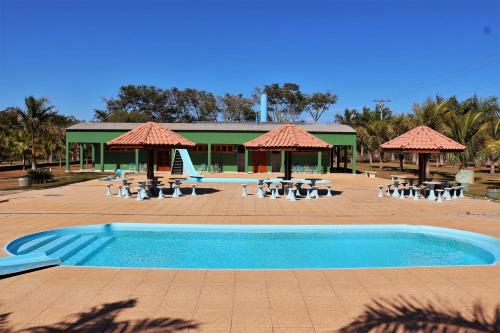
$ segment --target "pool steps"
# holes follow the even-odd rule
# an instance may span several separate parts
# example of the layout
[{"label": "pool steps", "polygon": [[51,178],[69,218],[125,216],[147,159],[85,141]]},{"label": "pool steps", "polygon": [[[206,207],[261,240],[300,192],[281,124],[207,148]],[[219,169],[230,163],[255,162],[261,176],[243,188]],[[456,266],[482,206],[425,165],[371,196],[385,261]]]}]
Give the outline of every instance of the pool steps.
[{"label": "pool steps", "polygon": [[68,264],[81,265],[85,264],[88,261],[94,256],[108,246],[112,242],[117,238],[114,236],[108,236],[106,237],[100,237],[93,242],[91,246],[87,246],[83,248],[71,257],[66,260]]},{"label": "pool steps", "polygon": [[63,262],[69,261],[73,264],[82,264],[88,261],[96,254],[113,242],[116,237],[112,236],[89,234],[76,235],[74,234],[63,234],[61,235],[49,235],[35,238],[24,243],[19,246],[16,256],[4,258],[0,258],[0,276],[48,266],[59,265]]}]

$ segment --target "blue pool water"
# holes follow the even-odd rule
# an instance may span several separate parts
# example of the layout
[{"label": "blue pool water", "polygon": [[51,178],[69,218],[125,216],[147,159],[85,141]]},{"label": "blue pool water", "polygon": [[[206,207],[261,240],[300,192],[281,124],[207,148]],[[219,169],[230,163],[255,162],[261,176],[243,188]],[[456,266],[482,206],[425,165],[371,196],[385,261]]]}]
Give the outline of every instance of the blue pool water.
[{"label": "blue pool water", "polygon": [[60,258],[63,265],[115,267],[168,268],[192,269],[302,269],[425,266],[468,265],[483,265],[494,264],[500,257],[500,240],[483,235],[455,230],[430,227],[398,225],[374,226],[232,226],[129,224],[112,224],[60,229],[25,236],[10,243],[6,248],[11,254],[24,254],[44,251],[48,256]]},{"label": "blue pool water", "polygon": [[[216,183],[234,183],[245,184],[258,183],[258,179],[252,178],[219,178],[213,177],[215,178],[199,177],[191,177],[186,179],[187,182],[193,182]],[[279,183],[282,179],[276,178],[270,178],[268,179],[275,183]],[[311,182],[303,179],[292,179],[295,181],[301,181],[307,184]],[[320,180],[315,183],[329,183],[332,181],[326,180]]]}]

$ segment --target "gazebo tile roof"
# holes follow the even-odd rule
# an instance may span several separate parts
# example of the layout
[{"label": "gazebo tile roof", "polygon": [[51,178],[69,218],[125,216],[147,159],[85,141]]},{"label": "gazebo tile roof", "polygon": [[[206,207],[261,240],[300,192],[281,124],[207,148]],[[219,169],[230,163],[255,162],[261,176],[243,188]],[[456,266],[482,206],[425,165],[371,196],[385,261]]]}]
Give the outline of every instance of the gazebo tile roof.
[{"label": "gazebo tile roof", "polygon": [[118,147],[122,146],[127,147],[157,147],[161,146],[182,147],[194,147],[195,144],[176,133],[164,127],[157,123],[151,122],[147,122],[108,142],[106,145]]},{"label": "gazebo tile roof", "polygon": [[388,150],[420,151],[427,151],[425,152],[433,151],[437,152],[446,151],[452,152],[453,151],[463,151],[466,147],[440,133],[426,126],[419,126],[379,146],[383,149]]},{"label": "gazebo tile roof", "polygon": [[250,149],[271,150],[293,150],[316,149],[328,149],[332,147],[332,145],[324,141],[313,135],[293,124],[285,124],[268,132],[244,144],[245,147]]}]

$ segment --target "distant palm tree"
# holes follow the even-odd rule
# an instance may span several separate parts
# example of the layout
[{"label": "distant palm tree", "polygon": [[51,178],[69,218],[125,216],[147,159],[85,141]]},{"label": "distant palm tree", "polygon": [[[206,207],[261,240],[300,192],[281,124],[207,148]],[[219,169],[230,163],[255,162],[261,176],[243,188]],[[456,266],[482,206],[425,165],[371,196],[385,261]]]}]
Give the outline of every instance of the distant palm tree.
[{"label": "distant palm tree", "polygon": [[32,167],[33,171],[37,169],[36,160],[36,147],[44,130],[44,126],[48,123],[51,117],[55,114],[54,110],[54,106],[50,105],[46,98],[37,98],[30,96],[25,98],[25,108],[24,110],[18,107],[13,108],[17,113],[24,128],[29,138],[31,145]]},{"label": "distant palm tree", "polygon": [[464,114],[459,114],[458,112],[452,111],[447,114],[446,121],[446,128],[445,130],[449,137],[458,142],[466,147],[465,151],[456,155],[461,168],[465,167],[468,161],[474,161],[484,145],[485,138],[484,134],[487,128],[487,124],[483,123],[483,112],[470,111]]},{"label": "distant palm tree", "polygon": [[384,120],[371,121],[366,128],[368,135],[368,148],[370,152],[378,151],[379,155],[379,168],[383,170],[383,152],[380,148],[381,144],[393,138],[394,132],[392,128],[388,122]]},{"label": "distant palm tree", "polygon": [[443,118],[445,114],[449,111],[449,102],[447,101],[433,100],[429,98],[421,105],[416,102],[413,106],[413,110],[415,118],[416,125],[424,125],[438,131],[443,128]]}]

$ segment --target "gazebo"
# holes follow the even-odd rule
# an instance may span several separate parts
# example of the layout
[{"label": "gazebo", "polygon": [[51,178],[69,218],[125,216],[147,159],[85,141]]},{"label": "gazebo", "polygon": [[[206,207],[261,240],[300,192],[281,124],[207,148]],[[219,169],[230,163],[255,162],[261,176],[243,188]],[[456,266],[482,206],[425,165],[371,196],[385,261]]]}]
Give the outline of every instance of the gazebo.
[{"label": "gazebo", "polygon": [[418,153],[418,179],[420,185],[425,180],[428,157],[430,153],[455,152],[462,152],[466,147],[438,132],[426,126],[419,126],[379,146],[383,150],[390,151],[409,152]]},{"label": "gazebo", "polygon": [[292,152],[303,151],[309,151],[314,150],[319,151],[331,149],[332,145],[324,141],[302,129],[293,124],[285,124],[264,134],[257,138],[247,142],[244,145],[246,149],[264,151],[285,151],[285,157],[284,159],[285,169],[284,180],[291,180],[292,164]]},{"label": "gazebo", "polygon": [[156,149],[189,148],[193,148],[196,144],[181,136],[155,122],[147,122],[112,140],[107,143],[107,147],[112,150],[127,150],[141,148],[147,150],[147,179],[153,179],[154,175],[154,152]]}]

